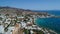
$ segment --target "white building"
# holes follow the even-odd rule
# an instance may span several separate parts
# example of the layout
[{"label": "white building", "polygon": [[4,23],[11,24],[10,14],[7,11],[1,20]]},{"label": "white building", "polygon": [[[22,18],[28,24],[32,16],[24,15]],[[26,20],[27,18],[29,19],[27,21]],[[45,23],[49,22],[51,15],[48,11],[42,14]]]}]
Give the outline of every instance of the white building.
[{"label": "white building", "polygon": [[26,23],[25,22],[21,22],[21,27],[24,28],[26,27]]},{"label": "white building", "polygon": [[4,33],[4,29],[3,25],[0,25],[0,33]]},{"label": "white building", "polygon": [[5,23],[6,23],[10,24],[11,20],[9,17],[8,19],[6,19]]}]

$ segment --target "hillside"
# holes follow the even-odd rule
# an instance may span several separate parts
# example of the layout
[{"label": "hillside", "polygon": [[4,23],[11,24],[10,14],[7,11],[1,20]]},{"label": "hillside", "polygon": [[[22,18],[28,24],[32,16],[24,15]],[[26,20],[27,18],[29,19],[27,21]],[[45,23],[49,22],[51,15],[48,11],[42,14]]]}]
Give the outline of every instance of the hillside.
[{"label": "hillside", "polygon": [[33,12],[32,10],[24,9],[17,8],[9,7],[0,7],[0,13],[7,14],[7,13],[10,14],[48,14],[45,12]]}]

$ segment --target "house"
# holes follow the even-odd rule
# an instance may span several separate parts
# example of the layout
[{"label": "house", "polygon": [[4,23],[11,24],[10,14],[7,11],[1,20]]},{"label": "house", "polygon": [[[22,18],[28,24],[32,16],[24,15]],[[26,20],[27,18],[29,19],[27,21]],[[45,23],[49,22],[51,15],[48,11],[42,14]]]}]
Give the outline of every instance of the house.
[{"label": "house", "polygon": [[0,17],[0,24],[2,24],[6,17],[2,15]]},{"label": "house", "polygon": [[8,31],[4,33],[7,34],[12,34],[12,30],[13,31],[15,27],[11,26],[13,27],[8,27]]},{"label": "house", "polygon": [[21,27],[24,28],[26,27],[26,23],[25,22],[21,22]]},{"label": "house", "polygon": [[4,34],[2,33],[4,33],[4,29],[3,25],[0,25],[0,33]]},{"label": "house", "polygon": [[27,22],[27,26],[32,26],[34,24],[31,22]]},{"label": "house", "polygon": [[16,17],[8,17],[12,20],[16,20]]},{"label": "house", "polygon": [[6,19],[5,23],[6,23],[10,24],[11,20],[9,17],[8,19]]},{"label": "house", "polygon": [[34,33],[31,29],[30,32],[31,34],[35,34]]},{"label": "house", "polygon": [[26,19],[22,16],[17,16],[17,19],[20,21],[24,21]]}]

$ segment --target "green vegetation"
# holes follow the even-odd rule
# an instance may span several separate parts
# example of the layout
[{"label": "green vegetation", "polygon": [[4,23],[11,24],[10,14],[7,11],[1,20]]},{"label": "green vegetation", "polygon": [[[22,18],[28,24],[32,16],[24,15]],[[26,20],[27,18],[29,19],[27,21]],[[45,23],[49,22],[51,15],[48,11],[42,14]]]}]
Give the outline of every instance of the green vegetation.
[{"label": "green vegetation", "polygon": [[7,28],[3,30],[6,32],[9,30]]},{"label": "green vegetation", "polygon": [[38,34],[44,34],[44,32],[40,31],[39,30]]},{"label": "green vegetation", "polygon": [[32,30],[38,34],[44,34],[44,32],[39,30]]},{"label": "green vegetation", "polygon": [[7,25],[8,26],[4,28],[4,31],[7,32],[8,30],[8,28],[11,24],[13,22],[9,22],[11,23]]},{"label": "green vegetation", "polygon": [[0,15],[1,17],[1,13]]},{"label": "green vegetation", "polygon": [[25,34],[29,34],[29,30],[25,29],[24,30]]},{"label": "green vegetation", "polygon": [[10,15],[8,14],[5,15],[6,17]]},{"label": "green vegetation", "polygon": [[1,22],[3,18],[1,16],[0,18]]}]

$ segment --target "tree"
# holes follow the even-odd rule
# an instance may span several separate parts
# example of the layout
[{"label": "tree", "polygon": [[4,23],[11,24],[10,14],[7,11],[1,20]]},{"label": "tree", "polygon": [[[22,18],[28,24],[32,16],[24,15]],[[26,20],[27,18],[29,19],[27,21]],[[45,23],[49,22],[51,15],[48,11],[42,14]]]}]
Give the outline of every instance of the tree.
[{"label": "tree", "polygon": [[1,17],[1,13],[0,15]]},{"label": "tree", "polygon": [[6,28],[3,30],[6,32],[9,30]]},{"label": "tree", "polygon": [[1,20],[4,18],[0,17],[0,21]]},{"label": "tree", "polygon": [[6,17],[10,15],[8,14],[5,15]]}]

